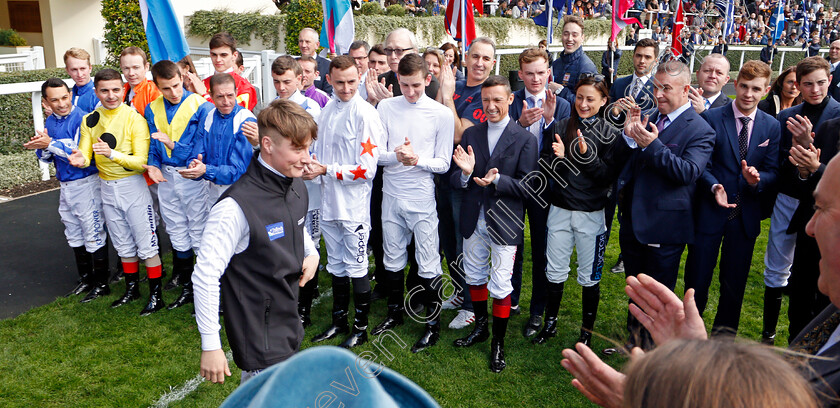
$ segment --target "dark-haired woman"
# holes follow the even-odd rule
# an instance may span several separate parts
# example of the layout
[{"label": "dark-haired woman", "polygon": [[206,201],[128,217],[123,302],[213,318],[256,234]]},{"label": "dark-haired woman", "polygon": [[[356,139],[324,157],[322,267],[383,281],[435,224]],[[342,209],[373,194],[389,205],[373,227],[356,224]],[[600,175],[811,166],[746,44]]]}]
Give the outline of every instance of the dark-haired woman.
[{"label": "dark-haired woman", "polygon": [[609,125],[603,116],[609,101],[607,84],[603,75],[583,74],[575,89],[576,98],[571,117],[557,123],[553,143],[545,142],[540,155],[544,175],[551,185],[549,214],[547,224],[547,261],[548,294],[545,325],[532,341],[536,344],[542,344],[556,335],[557,317],[564,290],[564,284],[569,276],[572,251],[577,250],[577,281],[582,285],[582,326],[579,342],[590,345],[600,297],[600,282],[606,244],[606,229],[604,211],[612,185],[630,152],[619,130]]},{"label": "dark-haired woman", "polygon": [[775,117],[783,110],[796,105],[802,102],[801,96],[796,84],[796,75],[795,66],[791,66],[782,72],[773,83],[770,90],[765,99],[759,102],[758,109],[770,115]]}]

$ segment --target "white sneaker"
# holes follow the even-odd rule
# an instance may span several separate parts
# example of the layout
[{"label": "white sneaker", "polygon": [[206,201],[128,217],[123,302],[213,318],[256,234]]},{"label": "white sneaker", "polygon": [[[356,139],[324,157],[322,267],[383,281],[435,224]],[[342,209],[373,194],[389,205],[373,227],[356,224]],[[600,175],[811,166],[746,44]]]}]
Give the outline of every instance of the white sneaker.
[{"label": "white sneaker", "polygon": [[449,323],[449,328],[454,329],[461,329],[467,327],[475,321],[475,314],[470,311],[462,309],[458,313],[454,319]]},{"label": "white sneaker", "polygon": [[454,294],[442,303],[442,309],[447,310],[452,310],[457,309],[463,304],[464,297]]}]

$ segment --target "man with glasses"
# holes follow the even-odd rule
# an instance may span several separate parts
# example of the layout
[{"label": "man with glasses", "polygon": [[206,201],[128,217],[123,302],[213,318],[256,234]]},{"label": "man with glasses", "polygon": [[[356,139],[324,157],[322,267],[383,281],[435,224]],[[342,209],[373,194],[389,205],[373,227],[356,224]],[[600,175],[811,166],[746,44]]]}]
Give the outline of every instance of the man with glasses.
[{"label": "man with glasses", "polygon": [[831,81],[829,87],[829,93],[831,97],[840,102],[840,71],[837,69],[840,64],[840,40],[834,40],[830,45],[828,53],[826,57],[831,66],[831,73],[832,71]]},{"label": "man with glasses", "polygon": [[363,99],[367,100],[367,91],[365,83],[368,77],[369,69],[369,65],[368,63],[369,59],[368,55],[370,50],[370,46],[365,40],[357,40],[352,42],[349,48],[348,55],[353,58],[354,61],[357,68],[362,74],[359,85],[358,93]]},{"label": "man with glasses", "polygon": [[[379,82],[373,81],[368,81],[367,84],[368,101],[375,105],[380,101],[390,97],[402,95],[396,73],[399,63],[403,56],[409,53],[419,53],[415,35],[407,29],[403,28],[398,28],[387,35],[384,45],[384,49],[389,67],[390,71],[378,76]],[[432,75],[432,79],[425,91],[426,95],[433,99],[438,100],[437,96],[440,86],[439,80]],[[369,72],[369,76],[374,74]]]}]

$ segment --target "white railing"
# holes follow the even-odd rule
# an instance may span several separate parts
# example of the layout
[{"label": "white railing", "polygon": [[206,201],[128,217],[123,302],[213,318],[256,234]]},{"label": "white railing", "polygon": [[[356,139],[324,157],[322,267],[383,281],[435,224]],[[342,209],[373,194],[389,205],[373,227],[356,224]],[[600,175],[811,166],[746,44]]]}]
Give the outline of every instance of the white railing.
[{"label": "white railing", "polygon": [[14,54],[0,54],[0,72],[14,72],[41,69],[45,68],[44,48],[40,46],[34,46],[27,50]]},{"label": "white railing", "polygon": [[[35,130],[44,130],[44,118],[41,103],[42,98],[41,91],[41,86],[44,81],[35,81],[33,82],[6,84],[0,84],[0,95],[5,95],[25,93],[31,94],[31,105],[34,125],[33,132],[33,136]],[[41,180],[48,180],[50,176],[49,165],[39,161],[39,165],[41,172]],[[75,83],[70,79],[66,79],[65,82],[72,87]]]}]

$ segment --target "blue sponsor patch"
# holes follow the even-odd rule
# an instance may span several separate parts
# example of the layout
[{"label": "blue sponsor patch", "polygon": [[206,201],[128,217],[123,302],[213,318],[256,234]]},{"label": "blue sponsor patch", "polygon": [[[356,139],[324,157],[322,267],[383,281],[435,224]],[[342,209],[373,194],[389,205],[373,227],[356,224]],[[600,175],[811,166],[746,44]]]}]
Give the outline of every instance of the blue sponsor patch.
[{"label": "blue sponsor patch", "polygon": [[266,226],[266,230],[271,241],[281,238],[285,236],[284,222],[277,222],[279,223],[271,224]]}]

